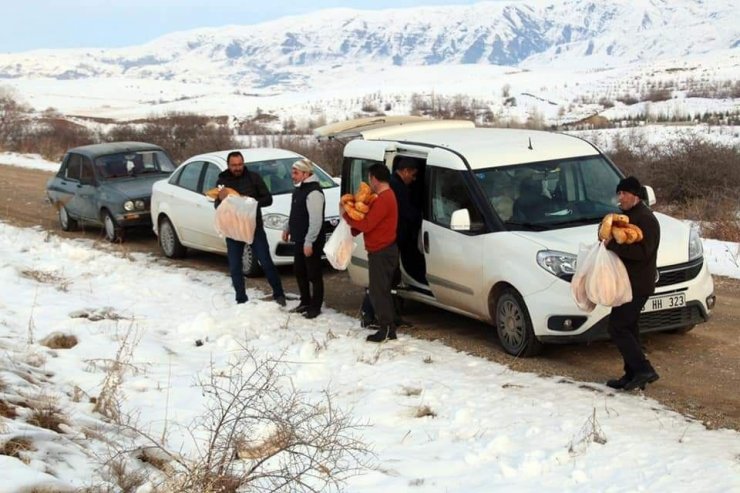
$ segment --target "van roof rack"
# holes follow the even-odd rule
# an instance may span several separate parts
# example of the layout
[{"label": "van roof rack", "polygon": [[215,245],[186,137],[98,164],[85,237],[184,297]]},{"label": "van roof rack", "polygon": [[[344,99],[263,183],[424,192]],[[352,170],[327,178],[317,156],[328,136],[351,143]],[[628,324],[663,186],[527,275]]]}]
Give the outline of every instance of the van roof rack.
[{"label": "van roof rack", "polygon": [[320,127],[314,130],[313,134],[319,141],[326,140],[350,139],[362,136],[367,138],[371,134],[376,138],[381,135],[389,135],[401,130],[408,131],[442,127],[446,128],[463,126],[474,127],[474,123],[469,121],[451,120],[435,120],[418,116],[379,116],[354,119],[334,123]]}]

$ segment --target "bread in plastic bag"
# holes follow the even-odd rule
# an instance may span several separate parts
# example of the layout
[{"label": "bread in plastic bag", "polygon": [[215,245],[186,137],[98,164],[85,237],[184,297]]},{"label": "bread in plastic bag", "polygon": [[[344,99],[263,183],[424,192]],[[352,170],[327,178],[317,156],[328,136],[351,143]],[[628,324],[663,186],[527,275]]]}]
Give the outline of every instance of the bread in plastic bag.
[{"label": "bread in plastic bag", "polygon": [[588,297],[586,291],[586,280],[588,272],[593,269],[593,262],[595,258],[595,254],[598,248],[598,242],[591,245],[580,244],[576,265],[576,270],[571,282],[571,292],[575,302],[578,307],[585,312],[589,312],[593,311],[596,305]]},{"label": "bread in plastic bag", "polygon": [[587,267],[585,282],[586,295],[590,301],[599,305],[610,306],[619,306],[632,300],[632,293],[629,278],[625,266],[619,257],[613,252],[608,250],[603,242],[599,242],[593,254],[592,265]]},{"label": "bread in plastic bag", "polygon": [[350,226],[344,219],[340,219],[340,222],[324,246],[324,253],[332,267],[338,270],[344,270],[348,267],[355,246]]},{"label": "bread in plastic bag", "polygon": [[220,236],[229,238],[251,244],[253,240],[256,226],[256,217],[258,205],[257,201],[253,198],[232,195],[223,200],[216,210],[215,217],[215,227],[216,231]]}]

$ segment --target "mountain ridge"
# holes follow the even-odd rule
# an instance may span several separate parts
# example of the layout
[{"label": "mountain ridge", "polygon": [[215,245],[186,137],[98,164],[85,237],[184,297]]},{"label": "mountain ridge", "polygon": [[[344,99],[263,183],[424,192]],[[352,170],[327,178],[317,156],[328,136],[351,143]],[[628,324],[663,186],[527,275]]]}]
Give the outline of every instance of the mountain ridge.
[{"label": "mountain ridge", "polygon": [[284,85],[296,88],[310,85],[311,71],[347,64],[425,65],[464,64],[504,65],[524,68],[554,64],[600,68],[740,47],[740,30],[734,21],[740,17],[740,6],[729,0],[612,0],[601,2],[590,0],[531,0],[519,2],[485,2],[464,6],[444,6],[368,11],[348,9],[330,9],[299,16],[292,16],[253,25],[195,29],[168,34],[141,45],[123,48],[46,50],[0,55],[0,79],[29,78],[79,79],[101,77],[123,77],[191,82],[211,82],[217,78],[239,86],[267,87]]}]

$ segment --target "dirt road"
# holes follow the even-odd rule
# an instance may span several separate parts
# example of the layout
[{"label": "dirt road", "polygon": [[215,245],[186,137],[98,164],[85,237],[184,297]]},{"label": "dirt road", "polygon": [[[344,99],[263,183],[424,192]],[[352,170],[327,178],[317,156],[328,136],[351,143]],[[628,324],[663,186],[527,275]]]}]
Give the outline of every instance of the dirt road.
[{"label": "dirt road", "polygon": [[[707,427],[740,429],[740,317],[740,280],[715,277],[717,307],[710,322],[685,335],[657,334],[646,336],[644,342],[650,359],[662,378],[647,389],[646,394],[672,409],[702,421]],[[607,378],[621,375],[621,360],[615,347],[609,341],[587,345],[548,346],[543,355],[530,359],[516,359],[504,354],[491,334],[491,326],[417,303],[406,303],[404,316],[414,324],[413,328],[403,331],[417,337],[440,341],[461,351],[502,363],[516,370],[588,382],[604,382]],[[101,230],[94,228],[67,234],[59,229],[55,210],[45,201],[45,185],[51,173],[0,164],[0,220],[22,227],[38,226],[64,237],[82,237],[101,240],[100,248],[122,249],[159,254],[155,236],[149,231],[133,232],[121,246],[105,244]],[[351,284],[346,273],[335,272],[326,267],[326,306],[356,316],[363,291]],[[173,262],[161,256],[163,263],[227,272],[225,257],[191,251],[186,259]],[[297,292],[291,268],[280,268],[287,291]],[[247,282],[267,290],[267,284],[261,278]],[[224,283],[229,282],[225,274]]]}]

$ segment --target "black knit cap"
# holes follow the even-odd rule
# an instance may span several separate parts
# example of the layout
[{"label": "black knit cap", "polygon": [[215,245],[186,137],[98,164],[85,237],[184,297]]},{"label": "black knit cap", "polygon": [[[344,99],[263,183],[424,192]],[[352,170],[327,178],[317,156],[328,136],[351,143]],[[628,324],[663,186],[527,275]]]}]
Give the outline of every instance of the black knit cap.
[{"label": "black knit cap", "polygon": [[632,176],[628,176],[619,182],[616,188],[616,192],[622,191],[631,193],[639,197],[642,196],[642,187],[640,183],[636,177]]}]

